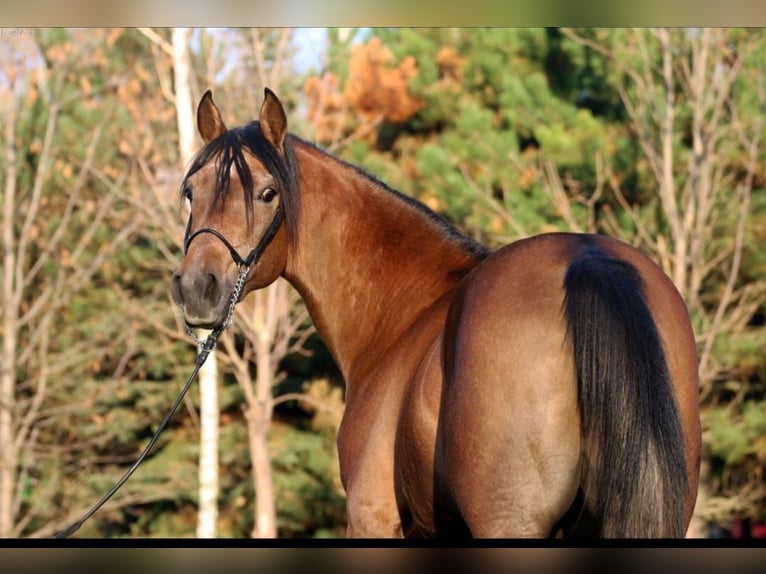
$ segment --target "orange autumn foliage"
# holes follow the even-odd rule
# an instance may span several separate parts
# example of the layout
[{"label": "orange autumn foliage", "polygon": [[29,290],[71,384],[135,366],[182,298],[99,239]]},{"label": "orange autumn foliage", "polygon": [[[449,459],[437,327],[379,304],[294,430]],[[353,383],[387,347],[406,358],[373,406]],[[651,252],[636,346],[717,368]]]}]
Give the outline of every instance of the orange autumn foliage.
[{"label": "orange autumn foliage", "polygon": [[349,75],[343,95],[363,118],[371,121],[381,115],[388,122],[401,123],[413,116],[423,106],[423,102],[409,94],[407,83],[417,75],[417,66],[413,56],[406,56],[398,66],[392,66],[393,55],[390,49],[382,44],[379,38],[373,38],[369,43],[355,46],[352,52],[349,68]]},{"label": "orange autumn foliage", "polygon": [[317,140],[327,142],[336,140],[350,122],[349,113],[361,120],[362,126],[384,121],[391,123],[404,123],[423,107],[424,103],[409,92],[408,84],[419,72],[414,58],[408,55],[396,66],[393,61],[394,57],[390,49],[382,44],[379,38],[373,38],[368,43],[354,46],[350,57],[348,77],[341,93],[338,78],[329,72],[320,78],[310,78],[303,87],[309,99],[309,117],[316,131],[315,136]]}]

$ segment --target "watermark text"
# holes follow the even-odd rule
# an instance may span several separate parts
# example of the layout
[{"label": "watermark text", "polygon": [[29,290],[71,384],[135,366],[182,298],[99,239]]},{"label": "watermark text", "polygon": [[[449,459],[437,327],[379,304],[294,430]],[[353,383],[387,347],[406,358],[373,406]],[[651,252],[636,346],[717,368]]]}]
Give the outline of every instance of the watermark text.
[{"label": "watermark text", "polygon": [[33,31],[28,28],[0,28],[0,38],[26,37],[33,35]]}]

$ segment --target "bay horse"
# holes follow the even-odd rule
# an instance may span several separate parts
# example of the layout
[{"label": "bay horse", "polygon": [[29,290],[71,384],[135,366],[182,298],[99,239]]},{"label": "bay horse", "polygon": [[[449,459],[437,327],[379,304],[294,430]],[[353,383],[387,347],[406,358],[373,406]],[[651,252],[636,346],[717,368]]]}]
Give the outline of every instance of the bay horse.
[{"label": "bay horse", "polygon": [[342,480],[347,496],[347,535],[357,537],[539,537],[562,536],[617,537],[684,537],[696,500],[700,459],[697,354],[686,306],[670,279],[648,258],[628,244],[600,235],[555,233],[526,238],[491,252],[422,204],[287,131],[286,114],[277,96],[267,88],[257,121],[228,130],[209,90],[199,101],[196,126],[205,144],[190,164],[180,190],[191,206],[181,265],[172,277],[172,292],[188,326],[212,329],[222,326],[239,271],[246,265],[239,298],[284,276],[301,294],[316,328],[337,363],[346,385],[345,411],[336,441]]}]

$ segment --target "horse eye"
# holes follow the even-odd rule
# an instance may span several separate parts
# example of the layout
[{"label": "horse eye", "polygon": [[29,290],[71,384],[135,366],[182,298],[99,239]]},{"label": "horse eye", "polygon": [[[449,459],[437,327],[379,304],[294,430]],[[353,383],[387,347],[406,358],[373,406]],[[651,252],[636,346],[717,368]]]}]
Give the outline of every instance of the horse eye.
[{"label": "horse eye", "polygon": [[185,185],[183,189],[183,194],[184,198],[190,202],[192,201],[192,191],[190,186],[189,185]]},{"label": "horse eye", "polygon": [[263,203],[269,203],[276,197],[277,193],[276,189],[272,187],[267,187],[261,194],[259,198]]}]

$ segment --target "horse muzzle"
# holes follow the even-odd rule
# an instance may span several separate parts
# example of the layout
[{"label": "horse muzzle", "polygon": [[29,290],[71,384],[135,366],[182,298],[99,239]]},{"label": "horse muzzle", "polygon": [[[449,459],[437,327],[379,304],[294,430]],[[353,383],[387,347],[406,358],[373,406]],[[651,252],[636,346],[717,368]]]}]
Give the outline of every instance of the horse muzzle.
[{"label": "horse muzzle", "polygon": [[205,269],[182,269],[175,272],[171,284],[171,291],[174,302],[182,308],[185,322],[189,327],[213,329],[221,325],[225,321],[228,308],[229,299],[234,286],[234,280]]}]

